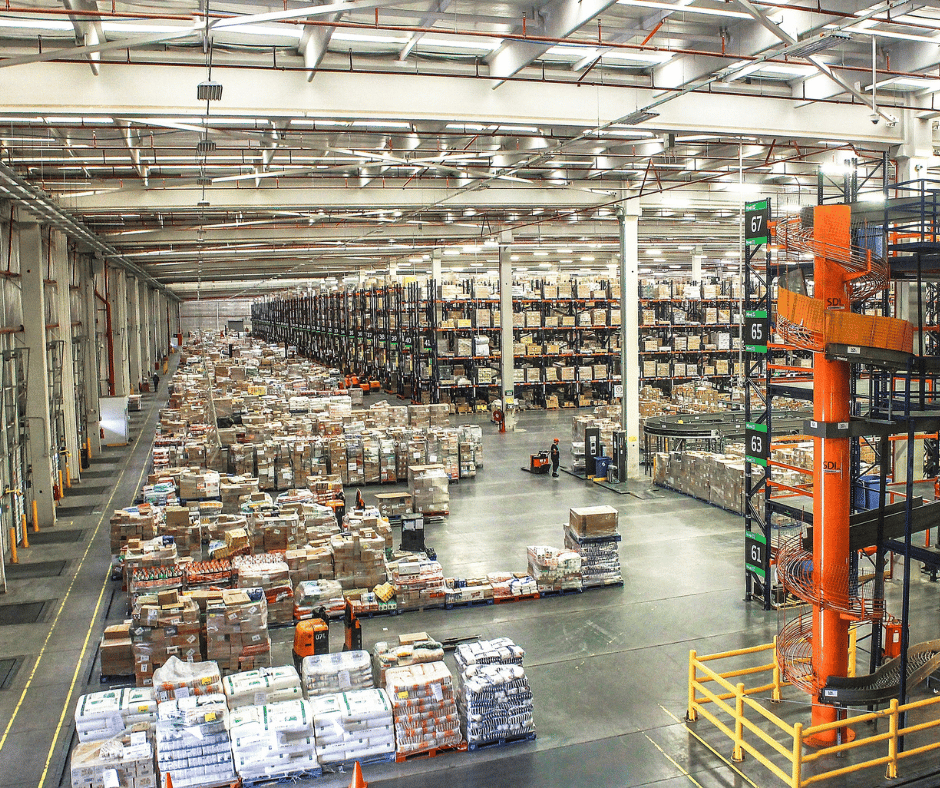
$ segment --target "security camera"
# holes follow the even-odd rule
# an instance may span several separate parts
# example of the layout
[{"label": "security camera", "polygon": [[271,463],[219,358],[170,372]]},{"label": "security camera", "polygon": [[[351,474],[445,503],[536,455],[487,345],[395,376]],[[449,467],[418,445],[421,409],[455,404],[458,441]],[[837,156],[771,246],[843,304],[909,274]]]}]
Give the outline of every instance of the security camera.
[{"label": "security camera", "polygon": [[877,112],[872,112],[869,117],[873,125],[877,125],[881,119],[881,116]]}]

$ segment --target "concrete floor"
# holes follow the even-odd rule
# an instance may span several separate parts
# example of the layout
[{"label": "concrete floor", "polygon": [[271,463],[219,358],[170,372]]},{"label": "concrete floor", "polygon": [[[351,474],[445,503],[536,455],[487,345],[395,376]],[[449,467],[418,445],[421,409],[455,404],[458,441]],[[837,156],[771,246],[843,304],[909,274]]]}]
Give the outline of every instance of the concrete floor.
[{"label": "concrete floor", "polygon": [[[373,788],[501,786],[696,787],[777,785],[753,760],[738,767],[729,762],[730,746],[701,721],[690,735],[683,723],[689,649],[704,654],[771,641],[780,624],[780,614],[743,601],[741,518],[674,493],[659,491],[651,498],[618,495],[564,474],[556,479],[522,473],[530,452],[547,447],[555,436],[568,443],[573,411],[523,414],[516,433],[500,435],[483,418],[486,459],[478,477],[451,487],[450,517],[442,524],[428,526],[426,542],[435,548],[447,574],[462,576],[498,570],[524,571],[527,544],[562,545],[562,527],[571,506],[605,503],[619,509],[625,586],[508,605],[432,611],[363,620],[364,647],[402,632],[422,630],[439,639],[458,636],[509,636],[527,650],[525,664],[535,698],[537,741],[505,747],[364,768]],[[94,463],[82,486],[99,490],[74,501],[97,503],[101,511],[57,524],[55,532],[82,529],[81,541],[35,547],[21,554],[22,562],[66,559],[62,575],[14,582],[0,604],[31,600],[54,600],[39,623],[0,627],[0,655],[25,657],[8,689],[0,691],[0,788],[68,785],[67,754],[73,738],[72,716],[77,695],[99,689],[96,648],[104,623],[125,617],[124,601],[118,584],[105,580],[109,566],[107,512],[132,500],[147,459],[156,413],[154,396],[144,396],[144,412],[134,418],[136,441],[129,449],[110,450]],[[918,575],[914,578],[912,643],[940,635],[937,587]],[[275,663],[289,663],[291,630],[274,630]],[[882,774],[876,769],[862,778],[831,781],[825,785],[880,786]],[[808,721],[808,707],[799,699],[785,710],[793,720]],[[348,777],[327,777],[310,784],[330,786],[348,785]],[[342,640],[342,625],[332,625],[334,650]],[[905,767],[904,775],[926,768],[924,761]],[[365,488],[367,502],[374,493],[398,488]]]}]

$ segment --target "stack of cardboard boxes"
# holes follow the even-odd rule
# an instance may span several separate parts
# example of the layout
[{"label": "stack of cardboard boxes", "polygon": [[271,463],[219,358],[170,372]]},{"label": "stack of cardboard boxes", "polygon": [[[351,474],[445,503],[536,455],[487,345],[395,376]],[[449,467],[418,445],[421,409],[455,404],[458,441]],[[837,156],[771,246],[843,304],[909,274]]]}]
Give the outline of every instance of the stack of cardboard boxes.
[{"label": "stack of cardboard boxes", "polygon": [[271,666],[270,641],[268,633],[267,606],[264,594],[260,589],[235,589],[209,593],[204,599],[206,652],[207,659],[216,661],[223,673],[241,672]]},{"label": "stack of cardboard boxes", "polygon": [[134,607],[131,631],[137,686],[153,686],[154,672],[172,657],[195,662],[202,660],[200,615],[198,606],[193,599],[181,596],[174,590],[157,595],[140,597]]}]

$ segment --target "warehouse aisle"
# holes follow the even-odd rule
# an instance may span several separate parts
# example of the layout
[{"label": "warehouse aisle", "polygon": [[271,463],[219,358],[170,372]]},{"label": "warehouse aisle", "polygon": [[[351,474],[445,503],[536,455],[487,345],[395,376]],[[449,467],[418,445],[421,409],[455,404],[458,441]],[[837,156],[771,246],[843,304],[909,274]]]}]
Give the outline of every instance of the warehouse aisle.
[{"label": "warehouse aisle", "polygon": [[[130,413],[132,443],[126,447],[104,449],[82,476],[82,480],[60,501],[56,526],[29,535],[30,548],[19,550],[20,567],[11,572],[8,593],[0,599],[0,660],[16,659],[14,671],[0,689],[0,788],[58,786],[65,766],[74,728],[72,721],[76,699],[87,690],[87,679],[98,648],[110,594],[109,516],[112,509],[132,503],[148,465],[158,412],[168,399],[165,383],[158,394],[142,394],[142,411]],[[22,605],[20,614],[9,606]]]}]

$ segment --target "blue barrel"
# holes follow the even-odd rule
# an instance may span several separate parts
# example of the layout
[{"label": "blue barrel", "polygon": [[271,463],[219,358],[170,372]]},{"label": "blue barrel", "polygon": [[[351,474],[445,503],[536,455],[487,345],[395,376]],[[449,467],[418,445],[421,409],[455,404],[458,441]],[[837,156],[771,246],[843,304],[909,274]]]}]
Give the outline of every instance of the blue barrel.
[{"label": "blue barrel", "polygon": [[612,458],[604,456],[597,456],[595,459],[595,476],[598,476],[606,478],[608,469],[612,460]]}]

